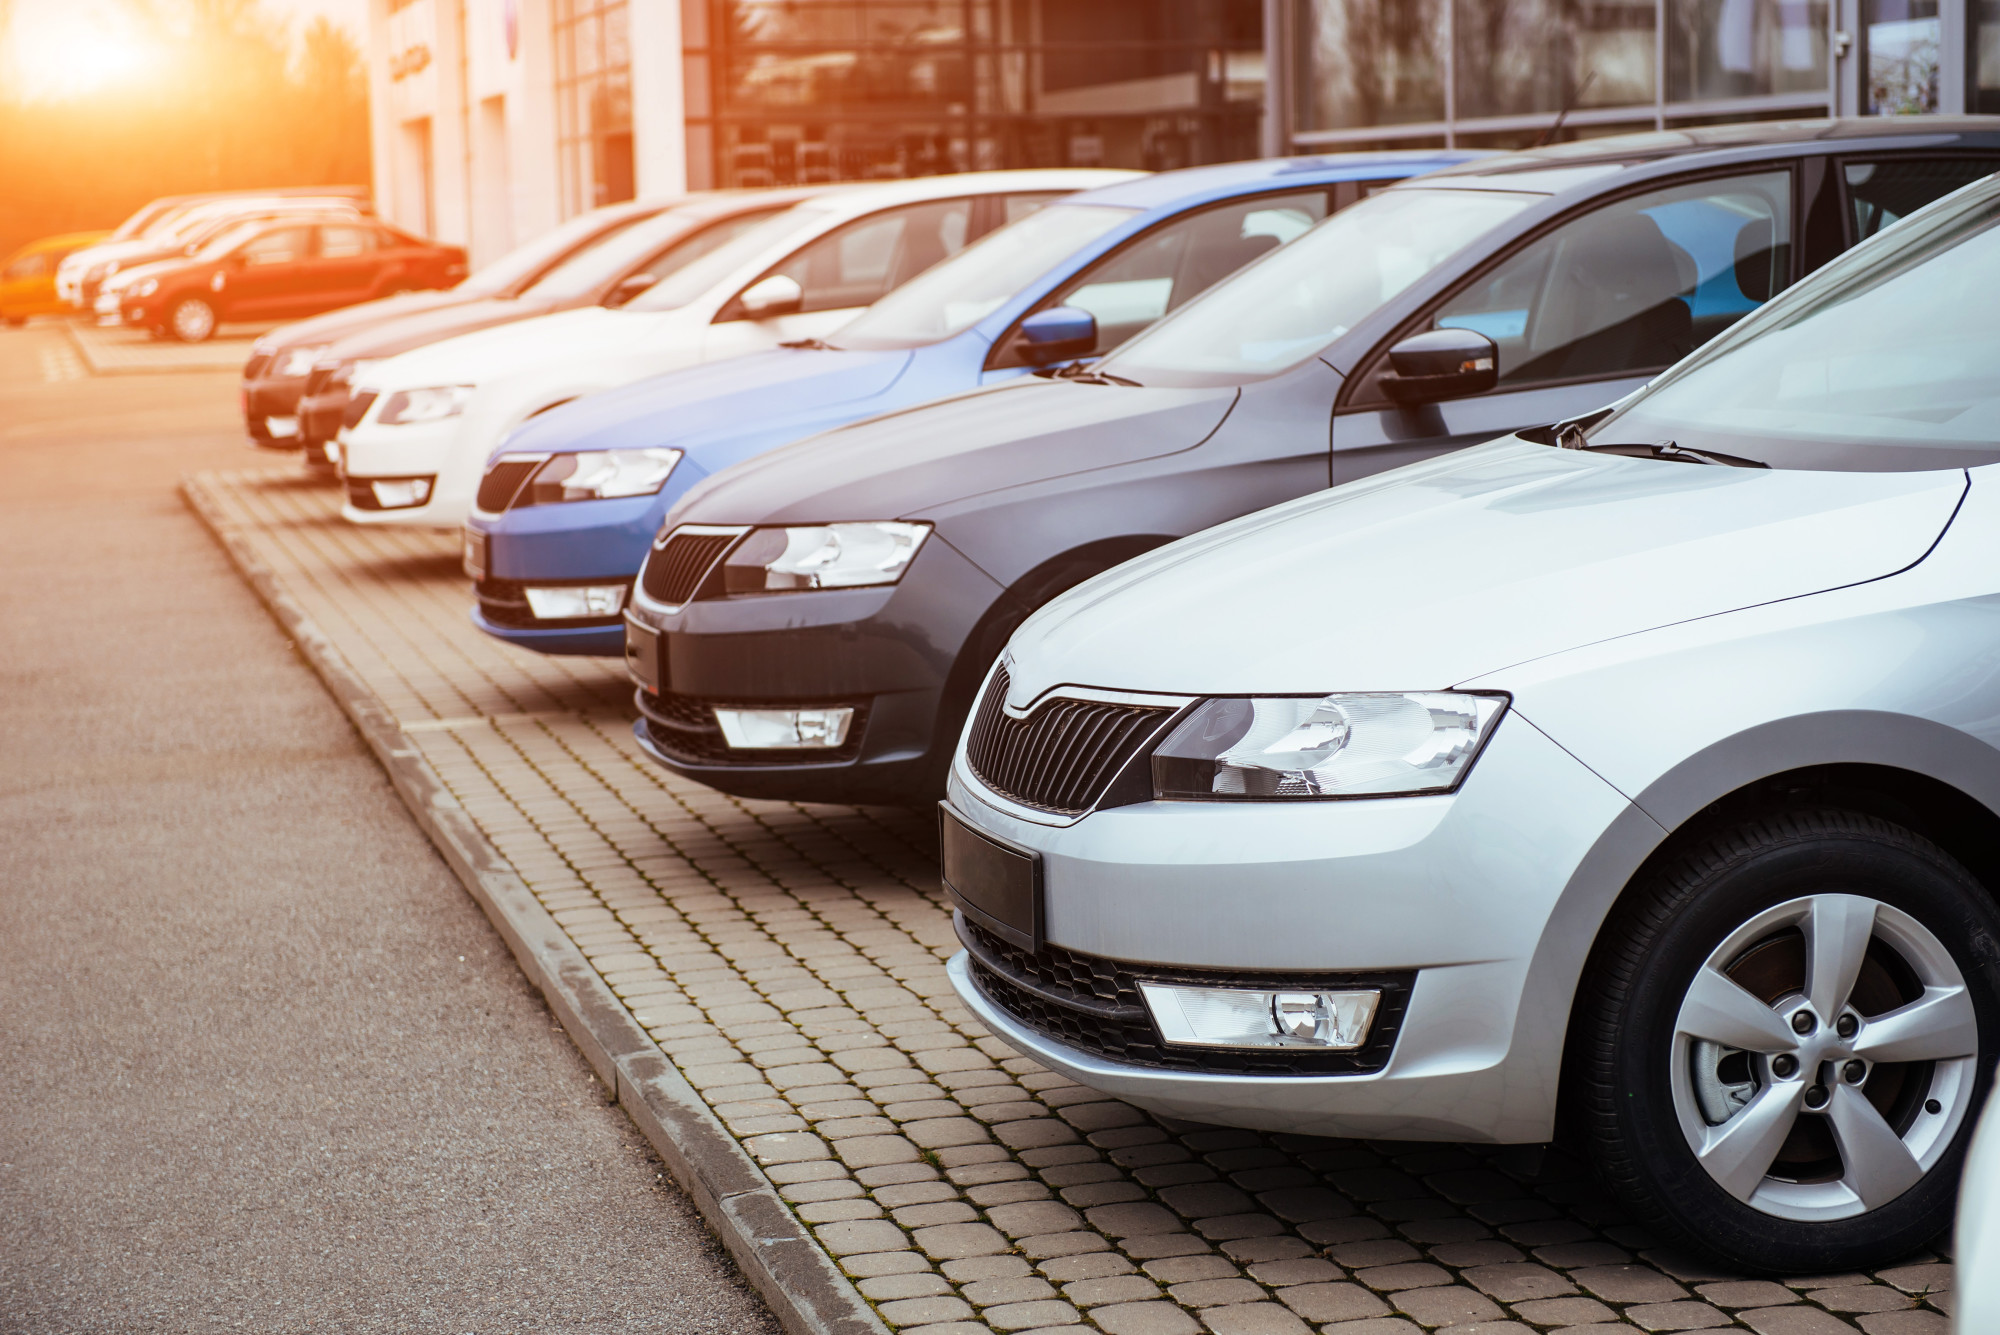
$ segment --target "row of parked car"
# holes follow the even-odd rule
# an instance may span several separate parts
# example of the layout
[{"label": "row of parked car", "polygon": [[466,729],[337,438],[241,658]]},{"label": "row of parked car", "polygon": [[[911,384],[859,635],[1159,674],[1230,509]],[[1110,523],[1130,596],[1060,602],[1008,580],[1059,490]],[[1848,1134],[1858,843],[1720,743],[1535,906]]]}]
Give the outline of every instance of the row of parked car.
[{"label": "row of parked car", "polygon": [[76,233],[44,238],[25,246],[0,266],[0,317],[15,326],[36,315],[91,311],[99,324],[136,326],[158,336],[198,343],[212,337],[223,323],[290,320],[401,293],[452,287],[467,276],[464,250],[423,241],[376,219],[366,192],[358,187],[311,187],[170,197],[152,201],[110,233]]},{"label": "row of parked car", "polygon": [[1663,1236],[1738,1266],[1790,1274],[1874,1264],[1940,1232],[2000,1045],[2000,631],[1995,630],[2000,384],[1986,304],[2000,289],[2000,122],[1904,118],[1685,129],[1506,154],[1349,155],[1158,173],[1014,173],[696,198],[599,212],[452,289],[302,323],[261,341],[244,375],[250,437],[338,466],[350,521],[462,525],[480,629],[539,652],[623,654],[637,688],[635,737],[656,762],[733,794],[819,802],[941,802],[943,869],[965,949],[949,966],[961,998],[998,1036],[1056,1070],[1172,1117],[1319,1134],[1509,1142],[1575,1137],[1630,1208]]}]

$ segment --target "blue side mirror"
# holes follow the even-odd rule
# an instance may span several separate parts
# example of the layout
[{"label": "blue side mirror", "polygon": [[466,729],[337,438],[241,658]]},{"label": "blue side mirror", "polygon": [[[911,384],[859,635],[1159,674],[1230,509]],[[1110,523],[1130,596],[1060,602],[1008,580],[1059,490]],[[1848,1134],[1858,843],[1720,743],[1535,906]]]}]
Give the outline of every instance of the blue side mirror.
[{"label": "blue side mirror", "polygon": [[1033,365],[1046,365],[1072,358],[1089,355],[1096,349],[1097,327],[1095,317],[1089,312],[1076,307],[1060,306],[1037,312],[1023,319],[1018,327],[1019,349],[1024,359]]}]

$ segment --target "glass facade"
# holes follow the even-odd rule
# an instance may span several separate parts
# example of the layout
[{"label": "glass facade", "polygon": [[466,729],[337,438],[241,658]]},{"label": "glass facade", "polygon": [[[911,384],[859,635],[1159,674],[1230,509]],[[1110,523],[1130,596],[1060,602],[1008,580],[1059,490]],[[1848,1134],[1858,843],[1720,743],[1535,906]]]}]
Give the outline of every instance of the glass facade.
[{"label": "glass facade", "polygon": [[628,0],[554,0],[555,80],[559,162],[564,216],[635,197]]},{"label": "glass facade", "polygon": [[821,0],[682,0],[691,186],[759,186],[1028,166],[1120,166],[1159,169],[1256,156],[1264,93],[1261,0]]},{"label": "glass facade", "polygon": [[[1561,123],[1566,134],[1605,133],[1701,120],[1825,114],[1834,106],[1830,0],[1285,0],[1288,136],[1300,146],[1408,142],[1508,145],[1530,144]],[[1883,13],[1874,47],[1885,64],[1884,87],[1921,83],[1922,14],[1927,4],[1934,60],[1937,0],[1861,0]]]}]

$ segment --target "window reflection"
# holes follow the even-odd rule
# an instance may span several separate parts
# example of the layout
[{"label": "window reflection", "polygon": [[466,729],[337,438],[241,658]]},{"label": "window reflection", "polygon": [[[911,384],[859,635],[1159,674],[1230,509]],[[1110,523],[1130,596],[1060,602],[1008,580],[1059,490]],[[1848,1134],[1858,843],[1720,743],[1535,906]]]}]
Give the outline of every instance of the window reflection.
[{"label": "window reflection", "polygon": [[631,104],[628,0],[558,0],[555,7],[556,91],[559,151],[566,214],[634,198],[635,184]]},{"label": "window reflection", "polygon": [[1909,114],[1937,112],[1939,105],[1939,71],[1942,33],[1937,0],[1865,0],[1865,45],[1867,65],[1867,109],[1870,114]]},{"label": "window reflection", "polygon": [[1827,33],[1829,20],[1825,0],[1669,0],[1666,23],[1668,101],[1687,101],[1826,90],[1828,83]]},{"label": "window reflection", "polygon": [[1459,118],[1555,111],[1570,108],[1651,104],[1655,95],[1655,0],[1456,0],[1454,19],[1455,114]]},{"label": "window reflection", "polygon": [[1444,83],[1445,0],[1303,0],[1297,23],[1298,50],[1305,67],[1299,80],[1298,122],[1301,129],[1327,129],[1443,120],[1445,114]]}]

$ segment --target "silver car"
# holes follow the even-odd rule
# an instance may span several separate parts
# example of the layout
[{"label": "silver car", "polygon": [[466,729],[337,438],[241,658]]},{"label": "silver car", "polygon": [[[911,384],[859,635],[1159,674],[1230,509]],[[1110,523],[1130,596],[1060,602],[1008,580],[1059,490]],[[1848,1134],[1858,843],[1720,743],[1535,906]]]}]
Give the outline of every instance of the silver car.
[{"label": "silver car", "polygon": [[1856,1267],[1914,1249],[1948,1226],[1964,1150],[2000,1048],[2000,320],[2000,178],[1989,178],[1908,219],[1823,270],[1610,409],[1309,496],[1171,544],[1081,585],[1027,620],[988,679],[955,755],[943,823],[944,870],[966,949],[949,966],[959,994],[996,1035],[1072,1078],[1176,1118],[1338,1136],[1540,1143],[1569,1127],[1608,1184],[1659,1233],[1742,1266],[1790,1274]]}]

